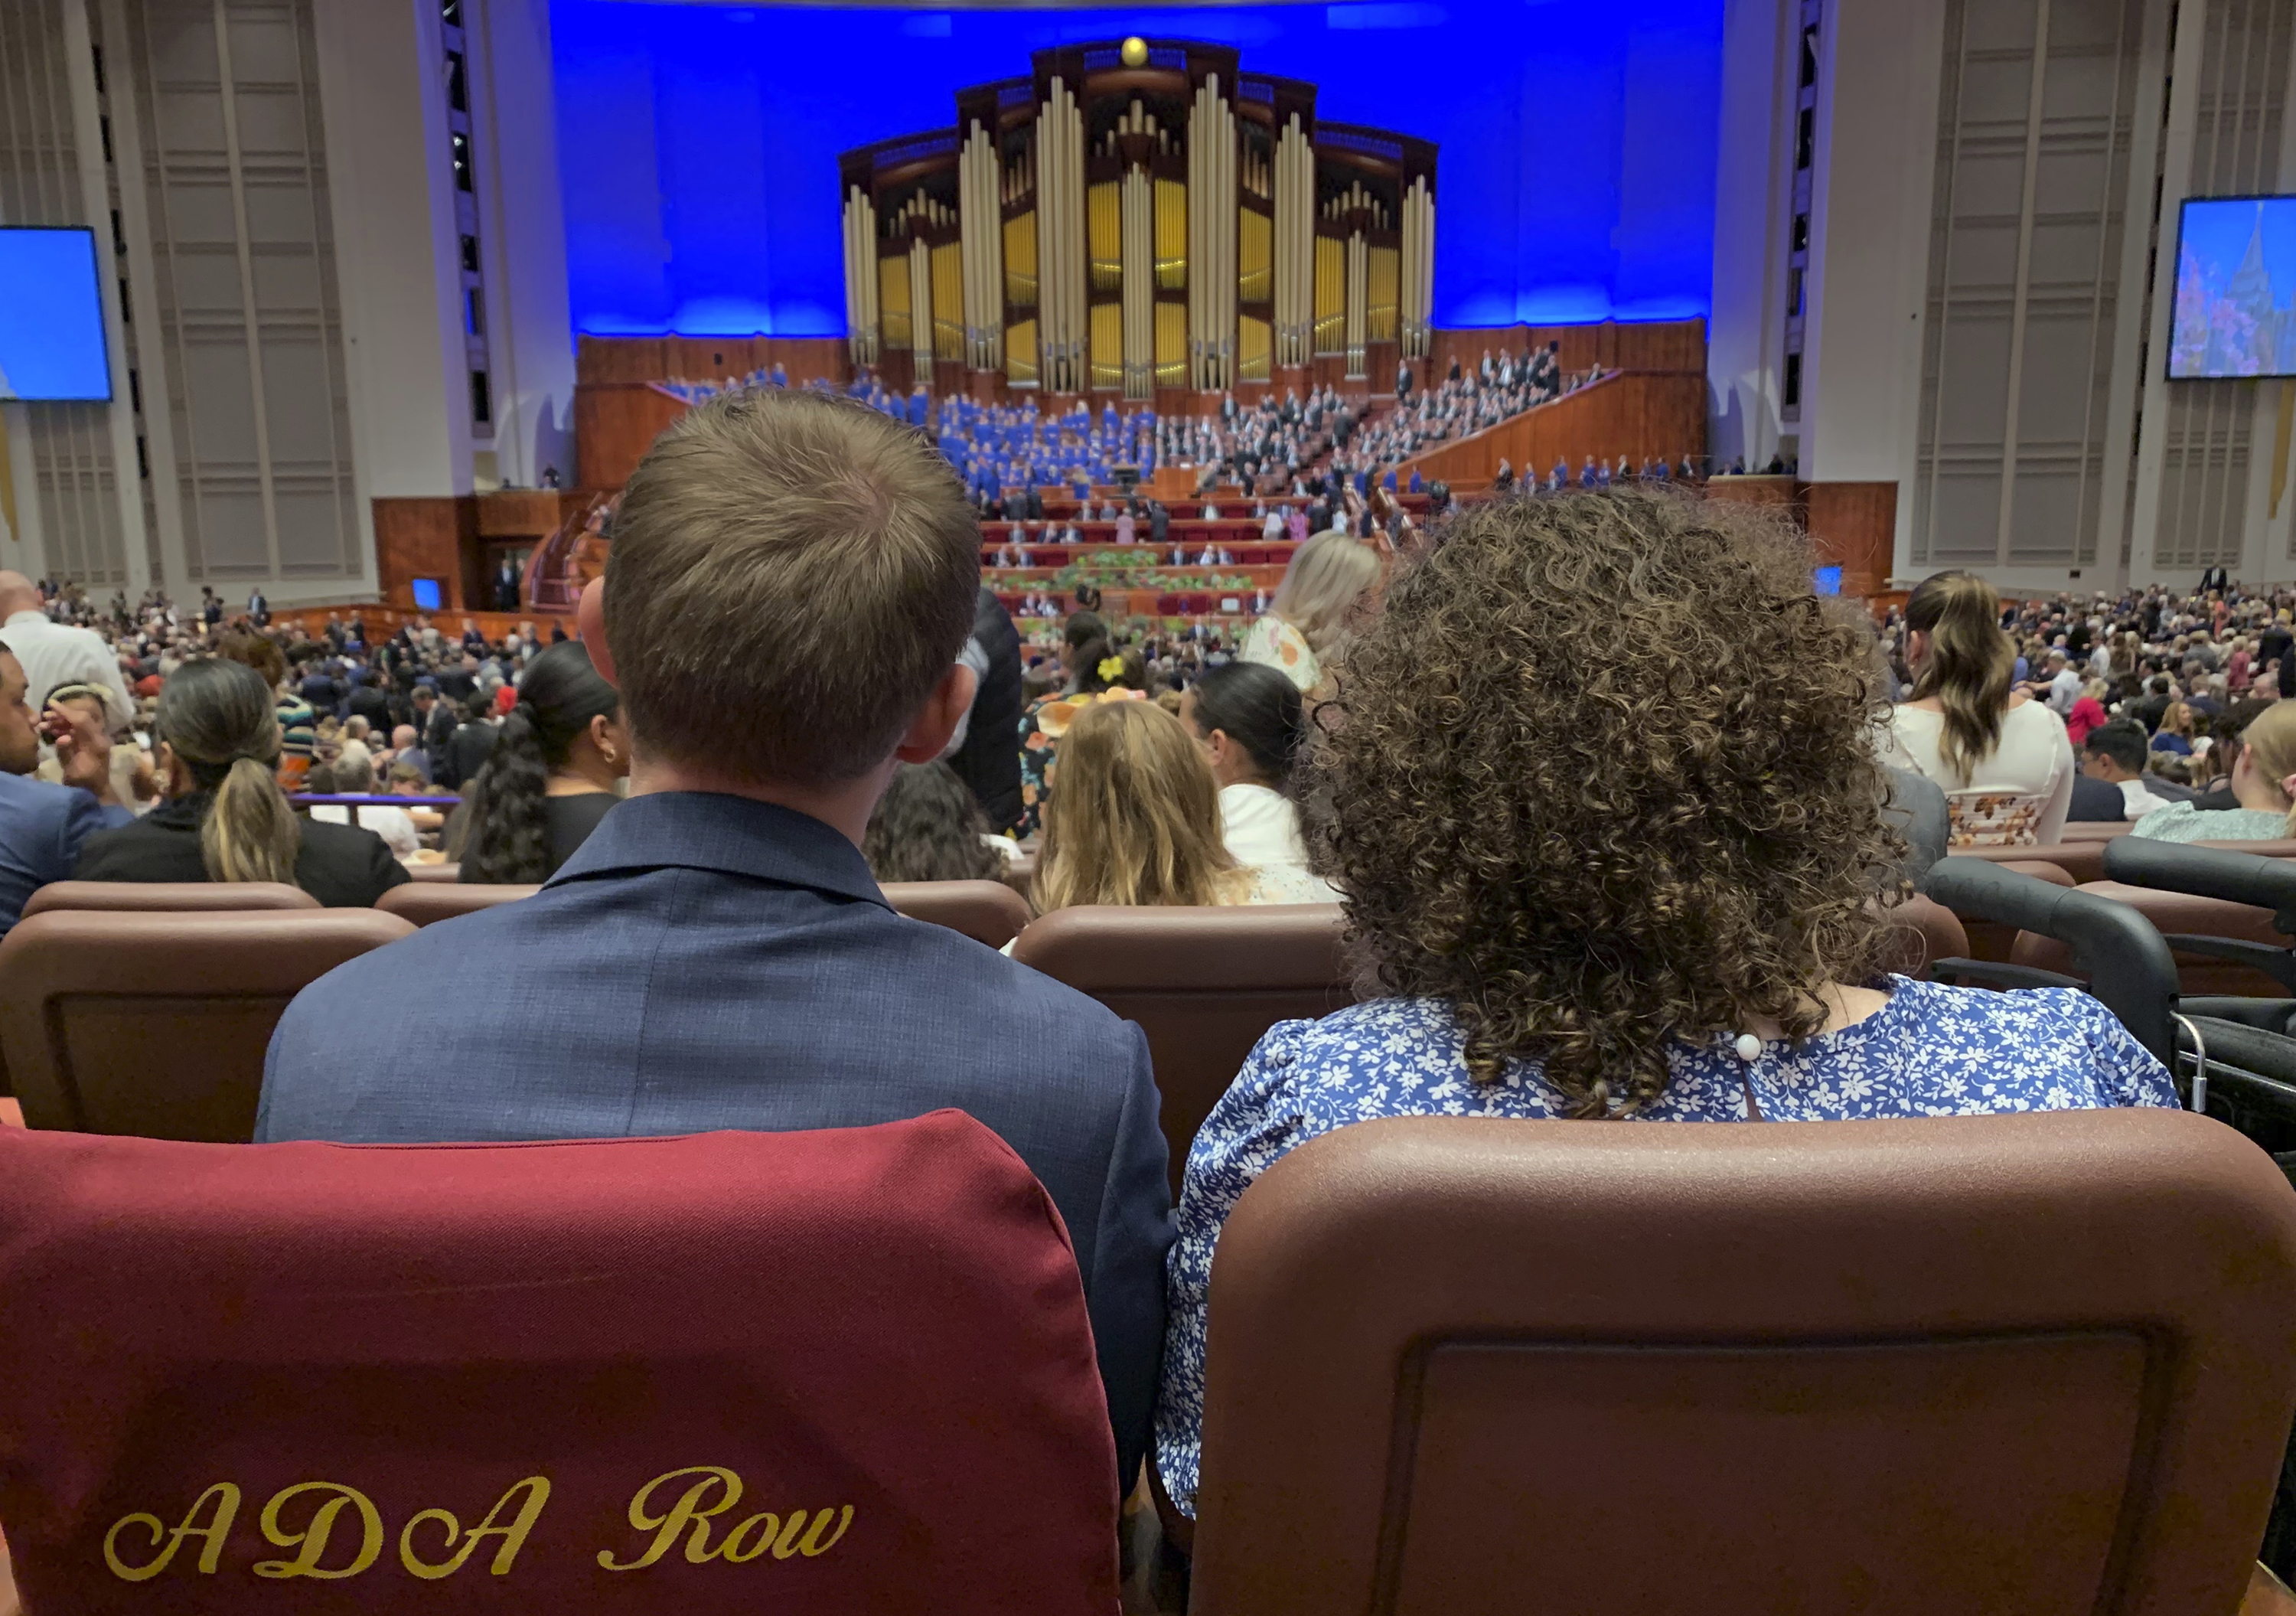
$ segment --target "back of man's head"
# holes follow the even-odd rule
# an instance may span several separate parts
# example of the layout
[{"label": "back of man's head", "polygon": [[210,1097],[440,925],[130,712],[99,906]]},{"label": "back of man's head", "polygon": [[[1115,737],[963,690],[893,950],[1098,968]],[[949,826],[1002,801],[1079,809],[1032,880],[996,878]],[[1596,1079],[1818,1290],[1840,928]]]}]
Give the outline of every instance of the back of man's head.
[{"label": "back of man's head", "polygon": [[629,480],[614,526],[603,595],[608,643],[627,720],[642,751],[744,783],[828,785],[857,778],[884,761],[956,659],[973,625],[980,575],[978,528],[957,477],[922,435],[857,401],[771,389],[722,396],[687,414],[660,438]]},{"label": "back of man's head", "polygon": [[2123,773],[2133,775],[2142,772],[2150,742],[2142,726],[2129,720],[2115,720],[2089,732],[2083,747],[2089,755],[2111,761]]},{"label": "back of man's head", "polygon": [[42,610],[43,599],[37,586],[26,576],[12,570],[0,570],[0,621],[20,611]]}]

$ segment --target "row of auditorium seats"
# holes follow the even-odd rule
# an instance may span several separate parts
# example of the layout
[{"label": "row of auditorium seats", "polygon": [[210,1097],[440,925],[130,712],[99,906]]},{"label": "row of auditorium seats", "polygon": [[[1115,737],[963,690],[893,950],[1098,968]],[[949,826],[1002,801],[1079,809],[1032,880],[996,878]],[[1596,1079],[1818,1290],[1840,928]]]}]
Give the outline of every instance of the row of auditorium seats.
[{"label": "row of auditorium seats", "polygon": [[[439,921],[530,895],[532,887],[411,882],[390,890],[374,911],[320,909],[291,886],[65,882],[41,890],[0,947],[0,972],[11,987],[0,1011],[0,1064],[29,1127],[215,1141],[250,1138],[268,1034],[296,991],[343,960]],[[1159,1087],[1175,1192],[1190,1143],[1256,1043],[1278,1021],[1320,1018],[1354,999],[1337,906],[1073,907],[1032,921],[1027,904],[1004,882],[889,884],[886,897],[904,915],[951,928],[1076,988],[1144,1029]],[[1943,907],[1919,898],[1906,906],[1903,967],[1918,973],[1932,960],[1967,953],[1961,925]]]},{"label": "row of auditorium seats", "polygon": [[[2134,1110],[1871,1122],[1640,1128],[1433,1117],[1372,1121],[1310,1141],[1260,1177],[1228,1218],[1212,1268],[1190,1584],[1126,1583],[1124,1611],[1210,1616],[1547,1610],[1720,1616],[1852,1610],[1872,1616],[2286,1616],[2286,1596],[2253,1567],[2296,1395],[2296,1197],[2265,1155],[2205,1118]],[[39,1325],[0,1333],[0,1459],[11,1484],[8,1530],[29,1612],[136,1608],[208,1613],[252,1610],[259,1577],[350,1579],[323,1608],[726,1612],[760,1608],[973,1616],[1117,1611],[1119,1497],[1084,1303],[1058,1223],[1009,1150],[947,1112],[873,1128],[559,1144],[358,1150],[296,1143],[229,1153],[169,1143],[25,1136],[0,1138],[0,1302]]]}]

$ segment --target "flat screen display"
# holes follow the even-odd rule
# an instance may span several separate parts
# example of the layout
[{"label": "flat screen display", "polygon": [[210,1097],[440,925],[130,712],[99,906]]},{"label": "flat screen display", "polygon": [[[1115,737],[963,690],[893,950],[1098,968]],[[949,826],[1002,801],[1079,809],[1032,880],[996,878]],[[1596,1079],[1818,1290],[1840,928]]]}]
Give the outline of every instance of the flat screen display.
[{"label": "flat screen display", "polygon": [[2182,203],[2169,379],[2296,376],[2296,196],[2187,199]]},{"label": "flat screen display", "polygon": [[0,401],[108,401],[111,396],[95,240],[85,228],[0,228]]}]

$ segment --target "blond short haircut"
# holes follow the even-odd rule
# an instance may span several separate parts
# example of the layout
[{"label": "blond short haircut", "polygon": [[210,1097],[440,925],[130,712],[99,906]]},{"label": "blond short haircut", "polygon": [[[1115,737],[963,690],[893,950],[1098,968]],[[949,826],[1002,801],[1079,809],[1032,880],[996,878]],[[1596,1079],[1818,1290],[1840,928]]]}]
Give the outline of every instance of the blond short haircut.
[{"label": "blond short haircut", "polygon": [[630,478],[611,530],[603,590],[608,636],[627,721],[644,751],[750,783],[832,784],[855,778],[883,762],[962,649],[974,619],[980,573],[977,526],[954,472],[922,434],[854,401],[778,388],[725,395],[691,412],[662,434]]}]

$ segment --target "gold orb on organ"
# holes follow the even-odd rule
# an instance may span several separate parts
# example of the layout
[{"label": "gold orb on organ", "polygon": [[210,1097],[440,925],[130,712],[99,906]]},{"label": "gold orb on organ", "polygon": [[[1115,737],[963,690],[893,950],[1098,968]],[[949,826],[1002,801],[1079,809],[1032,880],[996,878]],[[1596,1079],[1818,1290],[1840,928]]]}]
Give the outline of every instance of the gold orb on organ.
[{"label": "gold orb on organ", "polygon": [[1146,65],[1150,50],[1145,40],[1138,36],[1126,37],[1121,45],[1119,53],[1123,65],[1128,68],[1137,69]]}]

